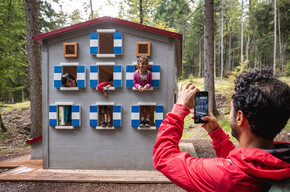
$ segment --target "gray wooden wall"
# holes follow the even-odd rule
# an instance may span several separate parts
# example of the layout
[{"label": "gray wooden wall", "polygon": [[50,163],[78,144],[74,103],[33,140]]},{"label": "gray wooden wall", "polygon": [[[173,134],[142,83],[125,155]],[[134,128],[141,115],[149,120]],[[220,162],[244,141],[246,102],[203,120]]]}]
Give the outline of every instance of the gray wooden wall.
[{"label": "gray wooden wall", "polygon": [[[176,82],[174,62],[174,39],[150,32],[143,31],[113,23],[102,23],[92,25],[88,27],[71,32],[67,34],[43,40],[43,134],[44,168],[81,169],[104,169],[153,170],[152,159],[152,150],[155,142],[158,129],[149,131],[141,131],[131,127],[131,105],[135,105],[139,102],[156,102],[157,105],[163,105],[164,115],[172,110],[173,104],[173,91]],[[136,52],[136,41],[151,41],[151,56],[148,61],[161,65],[161,73],[160,88],[155,88],[143,94],[126,87],[126,65],[137,61]],[[99,92],[89,86],[89,66],[101,62],[111,62],[122,65],[122,87],[110,92],[108,100]],[[90,32],[96,32],[96,29],[116,29],[117,32],[123,32],[123,55],[112,58],[100,58],[90,55]],[[62,62],[79,62],[80,65],[86,65],[86,88],[82,88],[78,91],[62,91],[54,87],[54,65],[58,65]],[[122,105],[122,127],[118,127],[113,130],[97,130],[89,125],[89,107],[97,102],[115,102],[116,105]],[[72,130],[58,130],[48,125],[48,106],[56,103],[54,102],[74,102],[74,104],[81,105],[81,127],[76,127]],[[78,50],[79,54],[78,58],[63,58],[63,42],[78,42]]]}]

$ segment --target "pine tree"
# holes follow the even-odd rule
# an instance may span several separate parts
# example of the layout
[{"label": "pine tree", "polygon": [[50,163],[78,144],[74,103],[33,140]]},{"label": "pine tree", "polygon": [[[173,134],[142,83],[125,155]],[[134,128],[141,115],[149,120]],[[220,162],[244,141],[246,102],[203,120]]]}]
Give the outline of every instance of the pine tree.
[{"label": "pine tree", "polygon": [[33,138],[42,135],[42,105],[41,72],[41,58],[40,43],[31,38],[39,33],[38,20],[38,4],[37,0],[25,0],[26,18],[27,40],[27,46],[28,60],[29,68],[30,90],[30,94],[31,128],[31,132],[30,137]]},{"label": "pine tree", "polygon": [[204,5],[204,69],[205,73],[204,84],[205,90],[209,92],[209,110],[213,112],[214,114],[216,111],[215,95],[214,78],[214,11],[213,0],[205,0]]}]

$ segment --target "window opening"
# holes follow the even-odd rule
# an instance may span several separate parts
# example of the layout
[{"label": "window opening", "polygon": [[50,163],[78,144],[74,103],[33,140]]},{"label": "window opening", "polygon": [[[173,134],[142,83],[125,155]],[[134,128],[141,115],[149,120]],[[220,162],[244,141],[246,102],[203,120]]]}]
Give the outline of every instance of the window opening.
[{"label": "window opening", "polygon": [[136,56],[150,56],[151,54],[151,43],[149,42],[137,42],[136,45]]},{"label": "window opening", "polygon": [[64,57],[78,57],[78,51],[77,47],[78,49],[77,45],[79,45],[75,42],[73,43],[64,43],[63,46],[63,53]]},{"label": "window opening", "polygon": [[99,46],[100,54],[114,54],[114,33],[99,33]]},{"label": "window opening", "polygon": [[106,81],[107,81],[111,78],[113,78],[113,65],[110,65],[102,66],[100,64],[99,69],[99,81],[100,83]]},{"label": "window opening", "polygon": [[58,125],[56,126],[71,126],[72,124],[72,106],[70,105],[59,105],[58,108]]},{"label": "window opening", "polygon": [[62,87],[77,87],[77,66],[63,66],[62,81]]},{"label": "window opening", "polygon": [[154,120],[155,112],[155,106],[143,105],[141,105],[140,108],[140,115],[139,120],[140,122],[139,127],[141,128],[145,128],[154,127],[155,125],[155,118]]},{"label": "window opening", "polygon": [[98,108],[99,114],[98,112],[98,117],[99,121],[98,122],[98,126],[100,127],[107,128],[105,127],[109,128],[113,126],[113,107],[110,105],[99,105]]}]

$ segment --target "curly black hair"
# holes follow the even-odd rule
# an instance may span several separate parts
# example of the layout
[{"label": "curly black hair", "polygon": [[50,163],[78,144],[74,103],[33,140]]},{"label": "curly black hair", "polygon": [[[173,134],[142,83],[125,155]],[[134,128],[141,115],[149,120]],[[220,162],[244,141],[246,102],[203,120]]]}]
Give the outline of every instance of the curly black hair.
[{"label": "curly black hair", "polygon": [[76,80],[75,79],[71,74],[67,73],[66,73],[62,75],[61,78],[62,84],[65,86],[67,79],[67,78],[71,78],[72,80]]},{"label": "curly black hair", "polygon": [[235,115],[239,109],[245,114],[251,126],[251,132],[256,135],[268,140],[272,140],[286,125],[290,115],[290,90],[289,86],[285,83],[275,78],[272,74],[272,70],[268,69],[255,69],[250,71],[242,73],[238,76],[235,82],[235,92],[232,97],[233,101]]}]

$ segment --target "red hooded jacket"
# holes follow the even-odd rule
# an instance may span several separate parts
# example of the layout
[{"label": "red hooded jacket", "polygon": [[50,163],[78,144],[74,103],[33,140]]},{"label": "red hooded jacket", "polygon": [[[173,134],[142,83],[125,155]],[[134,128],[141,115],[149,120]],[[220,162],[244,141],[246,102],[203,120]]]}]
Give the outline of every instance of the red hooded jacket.
[{"label": "red hooded jacket", "polygon": [[104,82],[98,84],[97,87],[97,88],[100,92],[104,92],[105,91],[104,86],[105,88],[108,84],[108,81],[104,81]]},{"label": "red hooded jacket", "polygon": [[[188,191],[213,191],[217,192],[236,191],[262,191],[269,185],[259,178],[274,180],[279,180],[290,177],[290,164],[288,159],[288,163],[273,155],[282,155],[274,152],[281,149],[274,149],[272,154],[264,150],[256,148],[236,148],[230,140],[228,135],[220,128],[209,134],[212,139],[212,143],[218,158],[193,158],[187,153],[180,151],[178,145],[182,135],[183,130],[184,118],[189,114],[190,110],[186,107],[182,105],[176,104],[171,113],[166,114],[166,118],[162,123],[158,132],[156,143],[153,150],[153,161],[154,167],[162,173],[175,184]],[[275,143],[275,147],[285,147],[281,151],[289,157],[290,147],[289,143],[280,143]]]}]

